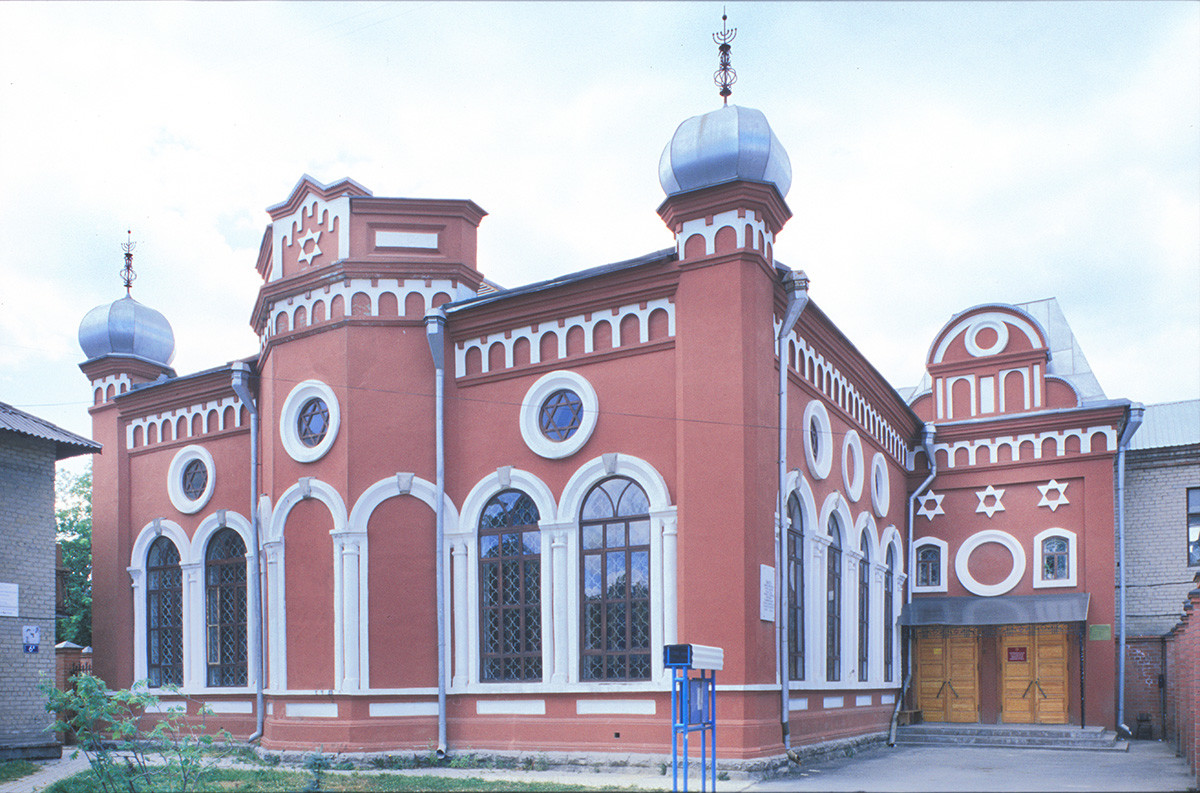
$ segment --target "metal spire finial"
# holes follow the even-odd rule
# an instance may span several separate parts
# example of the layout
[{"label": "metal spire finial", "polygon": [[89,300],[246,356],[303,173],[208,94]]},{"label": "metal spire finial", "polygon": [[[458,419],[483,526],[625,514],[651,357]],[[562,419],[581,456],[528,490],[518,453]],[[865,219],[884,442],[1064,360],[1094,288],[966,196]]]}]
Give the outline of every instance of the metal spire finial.
[{"label": "metal spire finial", "polygon": [[133,251],[137,244],[131,241],[131,230],[127,230],[127,235],[129,235],[127,242],[121,245],[124,254],[125,262],[121,274],[122,279],[127,292],[127,296],[130,296],[132,284],[136,277],[132,264],[133,260]]},{"label": "metal spire finial", "polygon": [[735,83],[737,78],[736,73],[730,65],[730,43],[736,36],[736,28],[728,29],[726,25],[727,17],[723,9],[722,20],[723,24],[722,31],[713,34],[713,41],[719,45],[719,68],[714,74],[714,82],[720,89],[720,94],[723,98],[724,105],[728,105],[728,97],[732,94],[731,86]]}]

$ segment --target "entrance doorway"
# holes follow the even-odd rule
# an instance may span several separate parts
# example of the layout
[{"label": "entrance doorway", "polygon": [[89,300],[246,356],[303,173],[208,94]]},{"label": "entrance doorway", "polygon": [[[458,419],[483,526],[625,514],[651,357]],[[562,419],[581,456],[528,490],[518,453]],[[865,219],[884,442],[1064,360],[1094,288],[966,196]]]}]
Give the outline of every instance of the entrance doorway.
[{"label": "entrance doorway", "polygon": [[916,690],[918,705],[925,722],[975,723],[979,721],[979,632],[972,628],[955,628],[926,627],[916,629],[917,676]]},{"label": "entrance doorway", "polygon": [[1064,626],[1006,626],[1001,635],[1000,661],[1001,677],[1001,721],[1007,723],[1065,724],[1068,719],[1068,636]]}]

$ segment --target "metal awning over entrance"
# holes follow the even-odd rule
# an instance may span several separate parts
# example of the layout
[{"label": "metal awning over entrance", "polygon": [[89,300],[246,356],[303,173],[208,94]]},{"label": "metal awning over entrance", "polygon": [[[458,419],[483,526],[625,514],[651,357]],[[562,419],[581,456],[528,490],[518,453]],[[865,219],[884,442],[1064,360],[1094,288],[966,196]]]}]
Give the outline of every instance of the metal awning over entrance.
[{"label": "metal awning over entrance", "polygon": [[961,596],[935,597],[919,597],[904,605],[898,623],[905,626],[941,625],[958,626],[985,625],[1007,625],[1082,622],[1086,620],[1090,595],[1086,593],[1050,593],[1046,594],[987,597]]}]

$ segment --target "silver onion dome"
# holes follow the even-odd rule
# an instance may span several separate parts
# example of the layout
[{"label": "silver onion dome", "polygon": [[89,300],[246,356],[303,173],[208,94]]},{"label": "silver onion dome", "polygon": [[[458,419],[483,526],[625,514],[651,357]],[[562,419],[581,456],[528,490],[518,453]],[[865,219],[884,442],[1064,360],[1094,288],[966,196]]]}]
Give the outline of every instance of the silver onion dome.
[{"label": "silver onion dome", "polygon": [[792,177],[790,159],[760,110],[733,105],[727,105],[715,111],[684,120],[661,155],[659,170],[660,185],[669,196],[735,180],[744,180],[773,184],[783,198],[790,188]]},{"label": "silver onion dome", "polygon": [[81,322],[78,333],[79,343],[88,360],[111,355],[130,356],[168,367],[174,356],[175,344],[172,327],[161,313],[138,302],[131,297],[127,296],[111,303],[99,306],[88,312]]}]

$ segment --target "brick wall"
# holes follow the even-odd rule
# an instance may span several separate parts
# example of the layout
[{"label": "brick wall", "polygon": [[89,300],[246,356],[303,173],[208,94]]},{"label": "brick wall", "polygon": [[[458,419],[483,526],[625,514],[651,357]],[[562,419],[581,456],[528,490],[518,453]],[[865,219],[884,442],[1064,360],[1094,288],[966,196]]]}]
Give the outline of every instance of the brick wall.
[{"label": "brick wall", "polygon": [[1171,630],[1178,618],[1180,604],[1192,587],[1192,579],[1197,569],[1188,567],[1186,552],[1186,489],[1200,486],[1200,445],[1129,451],[1126,458],[1125,537],[1127,637],[1161,637]]},{"label": "brick wall", "polygon": [[[44,709],[45,700],[37,685],[42,676],[53,681],[55,673],[55,533],[54,500],[55,443],[2,430],[0,438],[0,583],[18,585],[18,617],[0,617],[0,749],[54,743],[54,735],[44,729],[53,722]],[[23,628],[27,625],[41,628],[37,653],[24,653]]]},{"label": "brick wall", "polygon": [[1138,737],[1161,739],[1167,730],[1163,705],[1164,689],[1159,686],[1160,680],[1166,681],[1165,655],[1166,641],[1164,637],[1145,638],[1129,638],[1126,647],[1126,674],[1125,705],[1126,723],[1132,729],[1139,730],[1138,721],[1143,714],[1149,717],[1150,733],[1138,732]]},{"label": "brick wall", "polygon": [[1193,578],[1194,589],[1189,592],[1184,609],[1184,616],[1174,627],[1167,638],[1167,669],[1171,676],[1168,680],[1168,736],[1177,749],[1177,753],[1187,761],[1195,778],[1196,786],[1200,787],[1200,704],[1200,573]]}]

